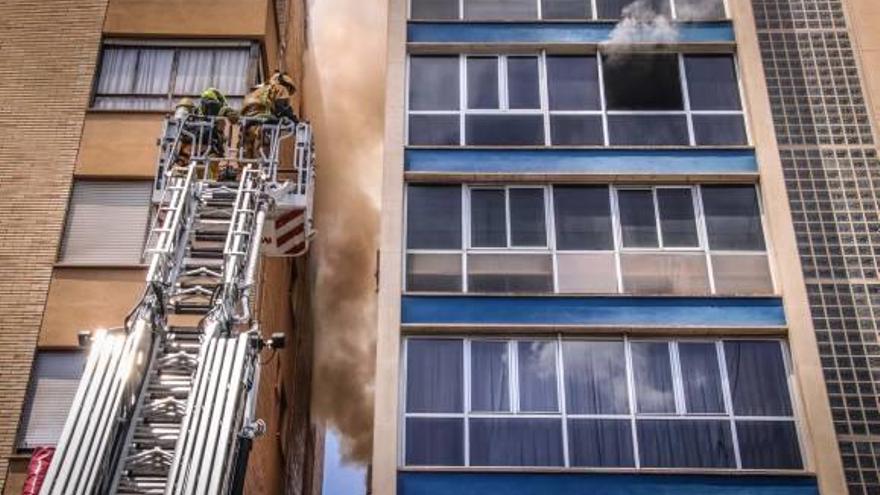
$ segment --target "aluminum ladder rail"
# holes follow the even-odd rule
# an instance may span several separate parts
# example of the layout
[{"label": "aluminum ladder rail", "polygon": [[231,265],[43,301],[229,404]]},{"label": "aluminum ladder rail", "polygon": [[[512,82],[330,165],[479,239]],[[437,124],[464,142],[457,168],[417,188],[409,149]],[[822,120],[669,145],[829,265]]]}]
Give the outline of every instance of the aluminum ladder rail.
[{"label": "aluminum ladder rail", "polygon": [[188,407],[175,451],[176,455],[170,471],[166,495],[223,494],[233,492],[240,486],[243,469],[232,469],[246,464],[250,441],[261,429],[254,416],[259,373],[258,356],[262,343],[258,327],[234,336],[232,326],[236,323],[249,323],[249,293],[258,260],[260,235],[267,207],[263,172],[249,165],[242,172],[229,229],[224,248],[224,283],[213,309],[202,322],[205,337],[199,356],[200,365],[195,377]]},{"label": "aluminum ladder rail", "polygon": [[147,373],[156,351],[156,335],[164,324],[163,289],[174,275],[176,255],[192,210],[194,165],[184,171],[171,174],[160,201],[160,212],[149,234],[156,239],[157,250],[152,253],[147,289],[141,301],[129,317],[124,328],[99,332],[95,337],[85,369],[41,491],[41,495],[60,495],[104,493],[109,490],[115,468],[144,386]]}]

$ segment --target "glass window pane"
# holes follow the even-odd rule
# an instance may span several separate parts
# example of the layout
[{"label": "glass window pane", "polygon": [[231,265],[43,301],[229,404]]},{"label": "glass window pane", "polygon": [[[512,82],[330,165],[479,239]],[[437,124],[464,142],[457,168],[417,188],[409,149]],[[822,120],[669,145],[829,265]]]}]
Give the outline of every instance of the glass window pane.
[{"label": "glass window pane", "polygon": [[411,115],[409,119],[409,144],[414,145],[460,145],[460,119],[459,115]]},{"label": "glass window pane", "polygon": [[618,292],[617,271],[614,253],[564,253],[560,252],[557,256],[557,269],[558,289],[560,293],[589,293],[610,294]]},{"label": "glass window pane", "polygon": [[676,410],[673,386],[672,372],[668,342],[636,342],[631,344],[634,380],[636,392],[637,413],[674,413]]},{"label": "glass window pane", "polygon": [[471,410],[477,412],[510,411],[509,384],[509,365],[508,346],[507,342],[473,341],[471,345]]},{"label": "glass window pane", "polygon": [[499,418],[481,419],[470,419],[469,425],[470,433],[470,461],[472,466],[563,466],[563,458],[561,419],[529,419]]},{"label": "glass window pane", "polygon": [[470,189],[471,224],[471,245],[475,247],[507,247],[505,190],[500,189]]},{"label": "glass window pane", "polygon": [[686,117],[682,115],[611,115],[607,117],[608,124],[609,144],[614,145],[642,145],[646,146],[675,145],[689,145],[689,136]]},{"label": "glass window pane", "polygon": [[662,188],[657,190],[657,196],[663,243],[664,247],[698,247],[699,243],[691,189],[672,189]]},{"label": "glass window pane", "polygon": [[689,468],[735,468],[735,460],[729,422],[724,421],[708,420],[637,420],[637,430],[641,467]]},{"label": "glass window pane", "polygon": [[549,98],[549,109],[554,110],[597,110],[601,109],[597,64],[597,59],[593,56],[547,56],[547,70]]},{"label": "glass window pane", "polygon": [[465,19],[472,20],[532,20],[537,19],[537,2],[534,0],[464,0]]},{"label": "glass window pane", "polygon": [[723,342],[734,413],[740,416],[791,416],[792,412],[781,345],[778,341],[754,341],[733,340]]},{"label": "glass window pane", "polygon": [[461,215],[462,191],[460,186],[410,185],[407,189],[407,247],[411,249],[461,249],[462,245],[461,232]]},{"label": "glass window pane", "polygon": [[442,339],[408,339],[407,344],[407,389],[406,412],[415,412],[454,413],[463,411],[463,358],[462,341]]},{"label": "glass window pane", "polygon": [[[173,50],[163,49],[142,49],[140,52],[140,59],[138,65],[138,69],[133,92],[144,94],[158,94],[163,95],[168,93],[171,80],[171,72],[173,60]],[[245,71],[242,76],[246,75]]]},{"label": "glass window pane", "polygon": [[455,56],[412,56],[410,60],[409,105],[410,110],[458,110],[460,106],[459,97],[459,58]]},{"label": "glass window pane", "polygon": [[539,109],[541,106],[540,102],[539,85],[538,61],[537,57],[508,57],[507,61],[508,73],[508,100],[510,109]]},{"label": "glass window pane", "polygon": [[619,209],[622,239],[622,246],[627,247],[659,247],[653,194],[651,190],[620,190],[617,192]]},{"label": "glass window pane", "polygon": [[625,16],[641,18],[649,16],[652,13],[660,14],[669,17],[670,13],[670,9],[669,0],[643,0],[637,3],[632,0],[596,0],[598,15],[599,19],[618,19]]},{"label": "glass window pane", "polygon": [[518,346],[519,411],[524,412],[555,412],[559,410],[557,395],[557,343],[552,341],[519,341]]},{"label": "glass window pane", "polygon": [[555,223],[556,227],[556,245],[558,250],[613,250],[613,240],[609,192],[607,186],[554,186],[553,190]]},{"label": "glass window pane", "polygon": [[563,353],[566,405],[568,414],[625,414],[629,413],[624,343],[620,341],[563,341]]},{"label": "glass window pane", "polygon": [[181,95],[198,95],[206,88],[212,86],[212,70],[214,59],[214,50],[208,49],[187,49],[178,51],[178,61],[174,89],[174,94]]},{"label": "glass window pane", "polygon": [[101,74],[98,83],[96,92],[99,94],[124,94],[132,92],[135,78],[139,50],[134,48],[104,48],[101,64]]},{"label": "glass window pane", "polygon": [[696,145],[703,145],[707,146],[714,145],[718,146],[723,145],[744,145],[748,144],[748,139],[742,115],[693,115],[694,136]]},{"label": "glass window pane", "polygon": [[592,17],[590,1],[586,0],[542,0],[542,18],[547,20],[558,19],[583,19]]},{"label": "glass window pane", "polygon": [[684,21],[714,20],[726,18],[723,0],[675,0],[676,10],[676,19]]},{"label": "glass window pane", "polygon": [[680,110],[684,109],[679,75],[678,56],[673,54],[626,54],[604,58],[603,65],[606,103],[609,110]]},{"label": "glass window pane", "polygon": [[703,253],[630,253],[621,253],[620,258],[624,292],[630,294],[663,295],[704,295],[710,292],[706,259]]},{"label": "glass window pane", "polygon": [[546,225],[544,195],[544,189],[528,188],[513,188],[509,190],[510,210],[511,245],[515,247],[527,247],[546,246]]},{"label": "glass window pane", "polygon": [[530,145],[535,146],[544,144],[544,134],[543,117],[539,115],[467,115],[466,120],[466,144],[471,145]]},{"label": "glass window pane", "polygon": [[499,108],[499,94],[498,61],[498,57],[467,57],[467,82],[468,108],[473,109],[495,109]]},{"label": "glass window pane", "polygon": [[547,293],[553,291],[552,263],[551,255],[537,254],[470,254],[468,258],[468,291],[477,293],[481,292],[494,293]]},{"label": "glass window pane", "polygon": [[412,292],[460,292],[462,288],[462,254],[407,254],[406,290]]},{"label": "glass window pane", "polygon": [[169,100],[166,96],[158,97],[143,97],[97,96],[92,104],[95,109],[110,110],[165,110],[169,109]]},{"label": "glass window pane", "polygon": [[416,20],[445,20],[458,19],[459,15],[458,8],[460,3],[456,0],[411,0],[411,19]]},{"label": "glass window pane", "polygon": [[678,346],[686,411],[690,413],[725,413],[725,408],[723,398],[722,387],[716,347],[714,343],[692,343],[682,342]]},{"label": "glass window pane", "polygon": [[568,433],[570,462],[572,467],[635,467],[632,440],[632,428],[630,420],[604,419],[570,419],[568,423]]},{"label": "glass window pane", "polygon": [[245,95],[248,91],[249,83],[248,79],[249,75],[249,68],[251,60],[250,50],[244,49],[223,49],[214,51],[214,61],[212,78],[214,86],[224,93],[228,98],[231,95]]},{"label": "glass window pane", "polygon": [[406,418],[406,464],[422,466],[460,466],[464,464],[464,442],[463,419],[455,418]]},{"label": "glass window pane", "polygon": [[764,250],[765,246],[757,198],[756,189],[752,186],[702,186],[702,195],[709,245],[712,250]]},{"label": "glass window pane", "polygon": [[742,465],[743,469],[803,469],[795,423],[791,421],[737,421],[736,425]]},{"label": "glass window pane", "polygon": [[692,110],[737,110],[741,108],[736,72],[732,56],[726,55],[689,55],[684,57],[685,70],[687,78],[690,106]]},{"label": "glass window pane", "polygon": [[712,264],[716,293],[727,295],[756,295],[771,294],[775,293],[768,262],[767,255],[762,253],[757,255],[745,254],[721,255],[712,255]]},{"label": "glass window pane", "polygon": [[600,145],[604,145],[604,135],[602,121],[601,117],[597,115],[550,115],[551,138],[552,144],[556,146],[579,146]]}]

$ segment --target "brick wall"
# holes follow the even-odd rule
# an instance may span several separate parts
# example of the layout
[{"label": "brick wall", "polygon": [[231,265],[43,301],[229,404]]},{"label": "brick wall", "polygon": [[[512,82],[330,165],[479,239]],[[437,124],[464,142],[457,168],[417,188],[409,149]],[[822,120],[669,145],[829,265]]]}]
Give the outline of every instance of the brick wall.
[{"label": "brick wall", "polygon": [[4,482],[9,456],[13,451],[17,427],[39,329],[64,216],[86,106],[88,101],[107,0],[0,0],[0,492]]}]

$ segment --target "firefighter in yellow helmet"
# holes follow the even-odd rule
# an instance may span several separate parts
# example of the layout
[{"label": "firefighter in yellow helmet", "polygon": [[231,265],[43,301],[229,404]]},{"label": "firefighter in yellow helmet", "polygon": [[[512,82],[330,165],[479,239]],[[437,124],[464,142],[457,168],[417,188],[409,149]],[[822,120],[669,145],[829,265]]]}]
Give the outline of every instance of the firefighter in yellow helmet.
[{"label": "firefighter in yellow helmet", "polygon": [[221,162],[225,155],[226,131],[227,133],[226,119],[235,124],[238,119],[238,113],[228,105],[227,99],[217,88],[209,87],[201,93],[198,106],[196,108],[196,115],[203,117],[217,117],[210,136],[208,157],[209,161],[206,177],[210,180],[234,180],[236,171],[230,169],[229,165]]},{"label": "firefighter in yellow helmet", "polygon": [[[255,117],[265,119],[277,119],[286,118],[294,122],[299,121],[293,109],[292,99],[296,91],[295,83],[288,74],[276,70],[268,81],[254,87],[244,100],[241,115],[245,117]],[[262,139],[261,125],[254,123],[249,123],[242,130],[240,140],[244,158],[256,158],[262,145]]]},{"label": "firefighter in yellow helmet", "polygon": [[[184,97],[176,104],[173,116],[176,121],[178,126],[184,126],[187,118],[195,113],[196,107],[195,103],[189,98]],[[190,160],[192,152],[192,142],[190,138],[181,133],[180,146],[173,164],[176,167],[186,167]]]}]

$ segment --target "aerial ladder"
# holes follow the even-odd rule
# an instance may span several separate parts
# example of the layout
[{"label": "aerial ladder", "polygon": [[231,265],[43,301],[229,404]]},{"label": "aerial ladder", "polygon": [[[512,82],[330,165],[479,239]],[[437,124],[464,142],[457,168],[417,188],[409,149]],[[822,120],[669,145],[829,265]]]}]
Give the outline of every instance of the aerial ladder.
[{"label": "aerial ladder", "polygon": [[[154,216],[144,253],[149,265],[143,296],[119,328],[99,331],[91,337],[89,356],[71,409],[41,490],[40,495],[143,494],[241,494],[251,443],[266,428],[255,412],[260,370],[259,355],[264,346],[283,346],[283,335],[264,340],[253,308],[260,255],[296,257],[306,253],[311,235],[314,158],[310,124],[286,119],[243,118],[234,125],[226,119],[190,115],[166,118],[160,148],[153,200]],[[214,176],[219,164],[238,167],[237,180],[222,180]],[[232,144],[248,132],[258,140],[249,150]],[[188,319],[198,324],[179,324]]]}]

